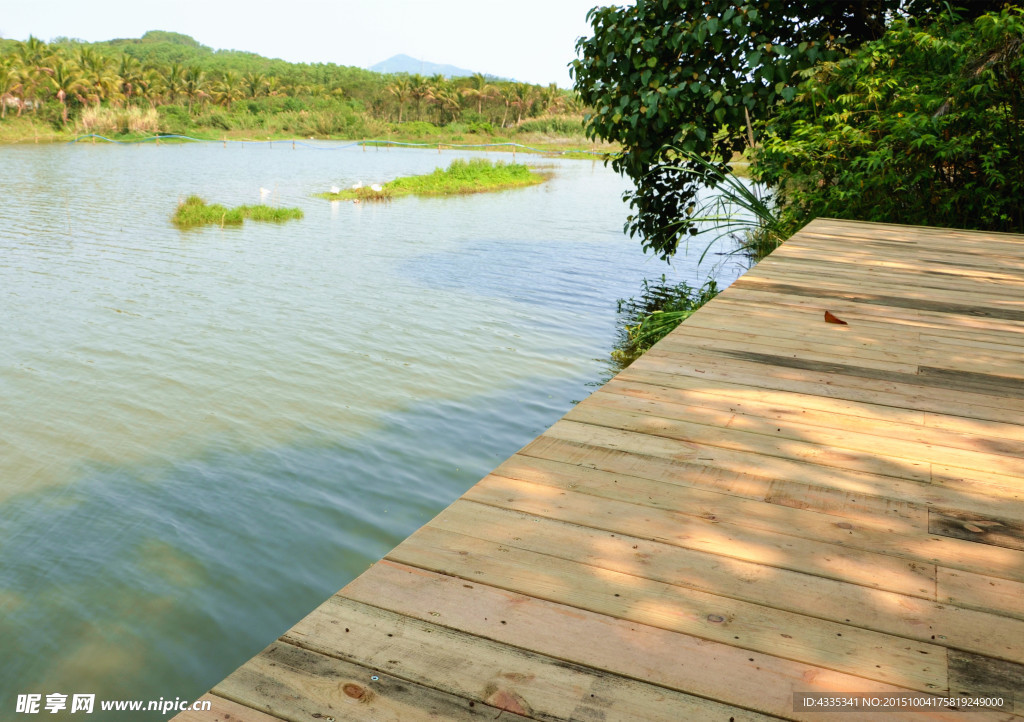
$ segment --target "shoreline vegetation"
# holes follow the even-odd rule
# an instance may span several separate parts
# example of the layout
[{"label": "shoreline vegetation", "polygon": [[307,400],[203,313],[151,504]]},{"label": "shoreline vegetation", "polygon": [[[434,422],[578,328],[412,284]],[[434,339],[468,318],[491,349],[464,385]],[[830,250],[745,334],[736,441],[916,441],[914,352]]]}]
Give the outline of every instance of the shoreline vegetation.
[{"label": "shoreline vegetation", "polygon": [[510,81],[481,74],[465,77],[388,74],[327,63],[292,63],[239,51],[214,51],[183,34],[151,30],[141,37],[90,43],[60,37],[48,43],[33,37],[23,42],[0,38],[0,144],[67,142],[93,133],[124,142],[159,135],[181,135],[209,141],[348,140],[368,139],[436,145],[519,143],[549,151],[616,152],[618,145],[589,139],[584,128],[585,107],[573,90]]},{"label": "shoreline vegetation", "polygon": [[298,208],[282,208],[263,205],[245,205],[229,208],[220,204],[209,204],[199,196],[191,195],[179,204],[171,222],[182,229],[199,227],[205,225],[241,225],[245,219],[264,222],[282,222],[303,217],[303,211]]},{"label": "shoreline vegetation", "polygon": [[506,164],[500,161],[493,163],[489,160],[476,158],[469,160],[456,159],[445,169],[437,168],[430,174],[402,177],[380,185],[365,186],[361,183],[348,189],[336,189],[315,195],[330,201],[347,200],[356,201],[388,201],[394,198],[408,195],[431,196],[459,195],[497,191],[539,184],[548,179],[549,175],[535,171],[522,164]]}]

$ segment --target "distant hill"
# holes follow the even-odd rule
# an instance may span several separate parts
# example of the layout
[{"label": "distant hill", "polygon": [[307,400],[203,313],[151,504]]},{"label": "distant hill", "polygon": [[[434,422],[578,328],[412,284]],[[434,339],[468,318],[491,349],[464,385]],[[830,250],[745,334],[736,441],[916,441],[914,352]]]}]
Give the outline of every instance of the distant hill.
[{"label": "distant hill", "polygon": [[388,74],[407,73],[428,76],[440,74],[449,78],[458,77],[466,77],[474,75],[477,71],[469,70],[451,65],[433,63],[419,60],[403,54],[399,54],[372,66],[368,69],[379,73]]}]

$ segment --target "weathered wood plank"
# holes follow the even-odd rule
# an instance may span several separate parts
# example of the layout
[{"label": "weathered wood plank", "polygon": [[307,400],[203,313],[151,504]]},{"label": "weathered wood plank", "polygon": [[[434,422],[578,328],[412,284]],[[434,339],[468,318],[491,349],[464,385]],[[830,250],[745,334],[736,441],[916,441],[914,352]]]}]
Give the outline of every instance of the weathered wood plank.
[{"label": "weathered wood plank", "polygon": [[790,391],[942,414],[949,414],[953,408],[962,417],[1016,424],[1024,411],[1024,404],[1016,399],[964,390],[953,390],[939,386],[917,386],[896,381],[853,376],[781,366],[736,358],[725,358],[699,350],[684,352],[663,351],[656,345],[632,365],[638,369],[704,379],[710,384],[719,381],[741,384],[760,383],[763,387],[777,391]]},{"label": "weathered wood plank", "polygon": [[494,719],[500,714],[503,719],[526,720],[530,716],[518,714],[513,708],[513,700],[501,698],[494,706],[455,696],[427,687],[414,684],[397,676],[277,641],[214,687],[214,694],[292,722],[305,722],[309,720],[388,720],[399,722],[407,720],[463,720]]},{"label": "weathered wood plank", "polygon": [[199,711],[189,711],[180,713],[173,718],[177,722],[281,722],[282,718],[273,716],[213,694],[207,694],[196,701],[208,701],[212,704],[209,710]]},{"label": "weathered wood plank", "polygon": [[778,656],[924,692],[947,688],[945,648],[904,639],[897,642],[891,636],[823,622],[813,624],[805,617],[637,577],[562,560],[427,526],[421,529],[387,555],[388,559],[546,600]]},{"label": "weathered wood plank", "polygon": [[[746,710],[546,656],[432,623],[440,613],[429,608],[430,621],[423,621],[340,596],[333,597],[289,631],[282,640],[325,655],[341,657],[367,668],[384,670],[410,682],[495,708],[537,719],[636,719],[670,722],[680,719],[765,720],[764,716]],[[508,619],[491,619],[493,626],[508,626]]]},{"label": "weathered wood plank", "polygon": [[[690,398],[681,394],[611,381],[580,404],[671,419],[721,429],[740,430],[793,441],[806,441],[823,446],[863,451],[910,460],[926,457],[930,463],[941,463],[966,468],[975,468],[1024,477],[1024,443],[1005,442],[1000,445],[978,439],[974,444],[960,434],[955,440],[952,434],[932,433],[920,426],[910,428],[879,422],[847,421],[839,414],[832,415],[807,413],[794,408],[767,408],[755,403],[719,402],[707,397]],[[958,446],[946,446],[942,442],[948,439]]]},{"label": "weathered wood plank", "polygon": [[731,558],[708,551],[696,551],[646,539],[519,513],[513,510],[458,501],[431,522],[432,527],[469,534],[493,542],[583,564],[723,596],[818,619],[946,647],[977,652],[1024,664],[1024,646],[1017,641],[1024,638],[1024,621],[994,614],[961,609],[923,599]]},{"label": "weathered wood plank", "polygon": [[1024,524],[1017,522],[959,510],[942,510],[930,509],[928,531],[933,534],[1016,550],[1024,551]]},{"label": "weathered wood plank", "polygon": [[[597,484],[589,484],[585,493],[570,488],[559,492],[556,479],[540,484],[491,475],[480,482],[463,497],[492,505],[515,504],[517,509],[540,515],[572,515],[574,522],[682,545],[711,545],[714,538],[725,549],[724,537],[748,540],[740,548],[759,545],[790,551],[784,558],[800,554],[792,549],[807,549],[807,557],[841,558],[850,560],[848,575],[870,561],[883,570],[905,566],[913,572],[931,569],[935,563],[1024,582],[1024,554],[1018,551],[975,544],[964,540],[900,531],[894,519],[890,531],[871,524],[846,522],[814,512],[752,502],[722,495],[710,499],[698,490],[677,487],[652,493],[648,487],[621,488],[621,492],[595,488]],[[619,494],[634,496],[634,502],[621,501]],[[839,576],[842,581],[855,581],[847,576]],[[899,583],[899,577],[883,583]]]},{"label": "weathered wood plank", "polygon": [[[346,597],[503,643],[512,644],[550,656],[711,699],[752,708],[763,713],[798,720],[821,720],[820,712],[803,713],[793,710],[793,693],[861,693],[883,695],[906,694],[906,689],[686,635],[536,598],[385,560],[350,583],[341,592]],[[876,721],[877,713],[844,712],[836,719]],[[957,713],[938,708],[927,719],[945,720],[962,719]],[[990,712],[979,719],[1005,719]]]},{"label": "weathered wood plank", "polygon": [[1024,666],[975,654],[964,652],[949,652],[950,694],[979,697],[999,697],[1005,700],[1005,711],[1016,714],[1024,714]]},{"label": "weathered wood plank", "polygon": [[[937,571],[937,601],[961,607],[995,612],[1010,617],[1024,620],[1024,583],[958,570],[939,567]],[[1018,639],[1016,643],[1021,644]]]}]

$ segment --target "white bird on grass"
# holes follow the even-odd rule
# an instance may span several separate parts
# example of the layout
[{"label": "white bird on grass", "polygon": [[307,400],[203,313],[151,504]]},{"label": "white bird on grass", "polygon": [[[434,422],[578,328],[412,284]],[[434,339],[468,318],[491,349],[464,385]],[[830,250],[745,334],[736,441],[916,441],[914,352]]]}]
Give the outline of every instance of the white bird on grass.
[{"label": "white bird on grass", "polygon": [[336,194],[340,193],[340,188],[337,186],[333,186],[329,189],[331,194]]},{"label": "white bird on grass", "polygon": [[383,187],[379,184],[373,184],[370,186],[373,191],[378,193],[383,191]]},{"label": "white bird on grass", "polygon": [[362,189],[363,185],[361,181],[358,182],[352,186],[352,190],[357,190]]}]

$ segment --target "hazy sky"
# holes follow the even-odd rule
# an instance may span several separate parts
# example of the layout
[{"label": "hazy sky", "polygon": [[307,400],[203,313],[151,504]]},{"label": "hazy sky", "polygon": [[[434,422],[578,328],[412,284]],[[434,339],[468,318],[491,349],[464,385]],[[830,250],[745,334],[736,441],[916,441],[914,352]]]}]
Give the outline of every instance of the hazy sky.
[{"label": "hazy sky", "polygon": [[[602,0],[514,0],[503,2],[488,0],[332,0],[294,0],[282,2],[222,0],[182,0],[172,3],[128,2],[124,0],[57,0],[17,2],[10,0],[0,15],[0,37],[24,40],[31,34],[46,41],[63,36],[93,41],[124,37],[139,37],[148,30],[166,30],[187,34],[211,48],[245,50],[294,62],[326,62],[367,67],[401,52],[428,62],[453,64],[467,69],[533,83],[571,86],[567,65],[575,56],[576,37],[589,34],[585,13]],[[606,0],[602,4],[630,4],[621,0],[613,3]]]}]

